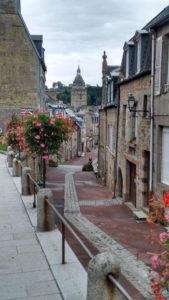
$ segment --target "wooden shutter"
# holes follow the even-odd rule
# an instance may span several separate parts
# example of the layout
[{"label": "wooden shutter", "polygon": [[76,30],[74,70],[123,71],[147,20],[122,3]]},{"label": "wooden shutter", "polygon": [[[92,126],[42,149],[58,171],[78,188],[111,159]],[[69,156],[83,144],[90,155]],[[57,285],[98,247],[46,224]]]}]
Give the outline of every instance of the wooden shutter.
[{"label": "wooden shutter", "polygon": [[161,160],[161,182],[165,184],[169,185],[169,127],[164,127],[162,131],[162,147],[161,151],[162,155]]},{"label": "wooden shutter", "polygon": [[156,39],[156,43],[155,60],[155,72],[154,89],[154,94],[156,95],[160,95],[161,89],[161,69],[162,53],[162,37],[160,37]]},{"label": "wooden shutter", "polygon": [[169,83],[168,80],[169,80],[168,75],[169,75],[168,72],[168,49],[169,51],[168,39],[165,35],[163,38],[162,49],[162,57],[161,72],[161,76],[162,80],[161,78],[162,87],[161,85],[162,89],[161,90],[163,94],[165,92],[164,85],[168,83]]}]

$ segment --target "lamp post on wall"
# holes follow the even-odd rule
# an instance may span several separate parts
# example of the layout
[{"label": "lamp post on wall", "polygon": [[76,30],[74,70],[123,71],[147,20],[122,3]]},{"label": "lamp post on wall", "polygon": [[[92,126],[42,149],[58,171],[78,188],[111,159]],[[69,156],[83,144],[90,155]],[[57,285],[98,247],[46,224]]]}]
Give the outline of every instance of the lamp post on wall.
[{"label": "lamp post on wall", "polygon": [[150,116],[150,111],[148,110],[138,110],[136,109],[137,105],[137,101],[134,96],[133,94],[129,94],[127,100],[129,111],[132,112],[138,113],[141,112],[139,113],[149,114],[149,118]]},{"label": "lamp post on wall", "polygon": [[129,94],[127,101],[128,103],[128,107],[130,112],[135,111],[136,111],[136,108],[137,102],[135,98],[132,94]]}]

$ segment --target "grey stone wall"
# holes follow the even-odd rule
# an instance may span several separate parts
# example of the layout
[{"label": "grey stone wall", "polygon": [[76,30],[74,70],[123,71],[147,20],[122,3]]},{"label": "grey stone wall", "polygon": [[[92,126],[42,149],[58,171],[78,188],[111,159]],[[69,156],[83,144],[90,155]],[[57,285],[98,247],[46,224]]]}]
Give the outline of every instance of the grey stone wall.
[{"label": "grey stone wall", "polygon": [[129,82],[120,86],[120,96],[121,94],[120,103],[119,133],[118,146],[118,169],[120,169],[122,173],[123,185],[123,199],[130,202],[129,191],[129,172],[127,163],[130,162],[136,165],[136,207],[141,207],[145,205],[148,180],[147,175],[148,171],[145,166],[145,151],[149,152],[150,138],[150,118],[144,118],[141,112],[135,119],[137,123],[137,135],[135,140],[131,126],[131,118],[133,117],[132,113],[128,111],[127,104],[127,99],[129,94],[132,93],[135,98],[138,102],[137,109],[139,110],[143,110],[143,101],[144,95],[150,95],[150,75],[147,75]]},{"label": "grey stone wall", "polygon": [[[4,120],[10,112],[20,108],[38,108],[43,101],[44,97],[44,93],[45,77],[43,69],[38,56],[21,16],[17,13],[20,6],[20,1],[16,1],[1,0],[0,3],[0,105],[1,109],[0,122],[0,128]],[[7,107],[10,110],[7,112]]]}]

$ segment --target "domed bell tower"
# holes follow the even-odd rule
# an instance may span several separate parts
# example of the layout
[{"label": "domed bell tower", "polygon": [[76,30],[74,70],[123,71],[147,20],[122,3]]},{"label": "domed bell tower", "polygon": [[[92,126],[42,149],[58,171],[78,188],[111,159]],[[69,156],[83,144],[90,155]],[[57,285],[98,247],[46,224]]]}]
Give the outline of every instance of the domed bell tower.
[{"label": "domed bell tower", "polygon": [[87,105],[87,91],[84,80],[83,79],[81,73],[80,67],[78,65],[77,73],[72,85],[71,94],[71,106],[75,108],[76,109],[81,108],[85,108]]}]

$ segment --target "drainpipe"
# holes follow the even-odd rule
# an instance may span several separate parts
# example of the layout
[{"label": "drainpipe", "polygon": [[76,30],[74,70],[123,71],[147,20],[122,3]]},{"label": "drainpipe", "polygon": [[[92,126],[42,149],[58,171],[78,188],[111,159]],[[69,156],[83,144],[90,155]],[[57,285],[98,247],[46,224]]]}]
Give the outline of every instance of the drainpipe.
[{"label": "drainpipe", "polygon": [[105,108],[105,113],[106,123],[105,128],[106,126],[105,130],[106,128],[105,143],[105,157],[104,168],[105,166],[104,173],[104,185],[106,185],[107,181],[107,162],[106,164],[107,158],[107,144],[108,138],[107,123],[107,109],[105,106],[104,110]]},{"label": "drainpipe", "polygon": [[151,101],[150,116],[150,168],[149,173],[150,171],[149,182],[149,198],[151,198],[153,191],[153,157],[154,145],[153,147],[154,141],[154,82],[155,58],[155,33],[154,31],[150,31],[152,32],[152,52],[151,69],[151,96],[150,103]]},{"label": "drainpipe", "polygon": [[119,125],[119,120],[120,104],[120,87],[118,84],[118,88],[117,105],[117,111],[116,128],[116,137],[115,148],[115,152],[114,169],[114,188],[112,198],[116,198],[116,194],[117,178],[117,166],[118,150],[118,141]]}]

